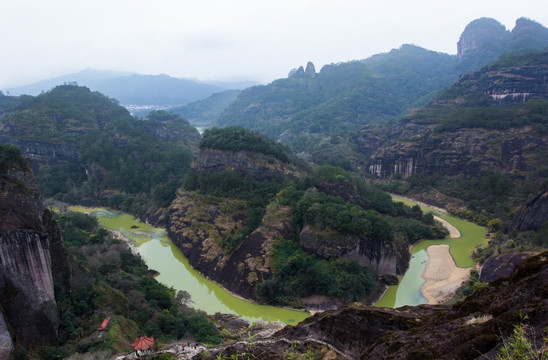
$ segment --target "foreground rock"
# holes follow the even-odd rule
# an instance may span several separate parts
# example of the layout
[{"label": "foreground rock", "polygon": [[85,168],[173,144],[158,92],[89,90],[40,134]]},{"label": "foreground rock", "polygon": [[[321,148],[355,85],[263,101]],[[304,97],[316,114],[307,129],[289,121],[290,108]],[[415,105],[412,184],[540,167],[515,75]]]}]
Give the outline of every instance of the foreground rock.
[{"label": "foreground rock", "polygon": [[279,359],[289,354],[313,352],[317,358],[330,359],[437,359],[447,358],[458,359],[492,358],[504,339],[511,334],[515,325],[525,320],[535,341],[540,347],[544,341],[542,337],[548,322],[548,251],[517,266],[509,277],[500,278],[456,305],[422,305],[415,307],[406,306],[398,309],[375,308],[350,305],[335,310],[317,314],[294,326],[287,326],[270,338],[252,343],[241,342],[211,350],[209,359],[213,359],[221,352],[229,356],[238,353],[264,359]]},{"label": "foreground rock", "polygon": [[19,166],[9,166],[0,170],[0,308],[11,335],[11,339],[6,331],[0,330],[0,339],[8,339],[0,343],[2,347],[10,347],[12,342],[26,347],[51,344],[57,342],[59,320],[54,291],[54,283],[68,287],[71,272],[58,227],[50,211],[45,207],[31,171]]}]

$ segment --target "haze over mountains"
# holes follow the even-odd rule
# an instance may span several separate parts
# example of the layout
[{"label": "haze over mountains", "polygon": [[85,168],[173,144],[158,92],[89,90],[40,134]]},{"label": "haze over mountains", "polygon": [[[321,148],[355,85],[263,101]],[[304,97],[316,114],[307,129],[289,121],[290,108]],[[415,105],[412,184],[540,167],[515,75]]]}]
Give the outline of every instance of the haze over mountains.
[{"label": "haze over mountains", "polygon": [[[386,190],[448,209],[454,215],[490,229],[490,242],[472,254],[476,264],[488,259],[502,264],[498,255],[520,251],[539,252],[548,248],[548,40],[548,29],[529,19],[519,19],[511,32],[494,19],[481,18],[468,24],[460,39],[456,56],[407,45],[366,59],[328,65],[318,71],[311,62],[266,85],[223,91],[218,84],[202,84],[161,76],[83,71],[80,81],[65,77],[62,84],[36,96],[14,96],[0,93],[0,145],[0,173],[0,214],[7,214],[9,221],[0,223],[16,245],[29,229],[24,226],[30,218],[42,234],[46,225],[57,235],[54,219],[45,216],[39,195],[66,203],[120,209],[149,222],[165,226],[172,241],[198,271],[241,296],[270,304],[308,307],[320,295],[327,299],[317,307],[323,311],[337,302],[369,302],[387,284],[396,284],[410,262],[410,245],[422,240],[444,238],[448,231],[420,208],[393,201]],[[311,318],[303,326],[285,330],[283,344],[257,349],[278,359],[288,339],[336,350],[330,358],[394,358],[442,356],[448,347],[455,348],[455,358],[473,359],[497,348],[514,327],[524,321],[519,309],[526,309],[536,332],[547,326],[546,254],[514,273],[512,277],[487,286],[471,275],[459,291],[470,297],[461,304],[374,311],[351,306]],[[119,295],[105,287],[73,292],[68,283],[60,314],[53,308],[51,328],[60,329],[66,350],[91,352],[98,343],[96,314],[111,315],[119,325],[130,319],[135,332],[150,328],[154,335],[177,336],[171,301],[162,302],[149,295]],[[76,249],[106,245],[110,240],[69,229],[65,218],[66,242]],[[133,117],[119,102],[167,107],[178,114],[154,110],[145,117]],[[118,281],[109,260],[97,263],[98,273],[90,273],[89,284],[100,278]],[[0,297],[11,304],[8,320],[13,328],[24,329],[12,319],[20,312],[28,314],[20,302]],[[141,286],[124,281],[125,289],[146,288],[154,281],[146,270],[134,276]],[[54,342],[37,335],[21,343],[26,347]],[[126,98],[103,95],[93,87],[105,86]],[[0,250],[0,260],[17,254],[10,249]],[[147,298],[162,306],[153,309],[140,300]],[[82,277],[89,265],[72,265]],[[111,337],[127,340],[127,333],[117,330]],[[124,272],[132,261],[120,259]],[[209,128],[200,135],[195,126]],[[445,336],[432,336],[432,328]],[[32,160],[29,165],[18,152]],[[177,107],[179,101],[193,101]],[[397,331],[398,339],[389,339]]]},{"label": "haze over mountains", "polygon": [[165,74],[153,75],[146,75],[133,73],[93,69],[86,69],[79,72],[41,81],[21,87],[5,89],[12,95],[37,95],[58,85],[62,85],[66,83],[76,83],[81,86],[89,87],[93,91],[97,91],[117,100],[125,106],[149,106],[153,108],[164,108],[172,106],[180,106],[198,100],[206,98],[211,95],[230,89],[241,89],[257,84],[253,81],[230,82],[200,81],[195,79],[175,78]]}]

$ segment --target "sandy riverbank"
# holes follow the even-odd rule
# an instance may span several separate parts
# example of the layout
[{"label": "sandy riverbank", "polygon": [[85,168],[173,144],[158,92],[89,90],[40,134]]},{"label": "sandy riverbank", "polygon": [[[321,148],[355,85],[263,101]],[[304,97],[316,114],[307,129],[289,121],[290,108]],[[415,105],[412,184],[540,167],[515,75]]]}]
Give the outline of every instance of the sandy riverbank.
[{"label": "sandy riverbank", "polygon": [[471,268],[461,268],[457,267],[449,251],[449,245],[430,245],[427,249],[428,260],[424,271],[422,277],[426,280],[421,289],[422,294],[427,300],[429,304],[437,304],[442,303],[450,299],[454,295],[456,291],[469,276]]}]

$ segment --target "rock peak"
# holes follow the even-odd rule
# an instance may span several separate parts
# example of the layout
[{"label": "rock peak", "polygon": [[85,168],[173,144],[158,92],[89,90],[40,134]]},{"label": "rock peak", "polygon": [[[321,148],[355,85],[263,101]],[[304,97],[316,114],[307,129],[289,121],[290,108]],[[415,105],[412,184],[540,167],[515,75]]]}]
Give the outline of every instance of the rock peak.
[{"label": "rock peak", "polygon": [[296,69],[294,68],[289,72],[288,77],[290,78],[296,76],[302,77],[303,76],[315,77],[316,76],[316,72],[315,67],[313,63],[309,61],[306,66],[306,69],[302,66]]},{"label": "rock peak", "polygon": [[458,57],[461,58],[469,54],[489,47],[489,44],[497,44],[507,39],[510,33],[506,30],[505,26],[496,20],[491,18],[480,18],[469,23],[465,28],[457,44]]}]

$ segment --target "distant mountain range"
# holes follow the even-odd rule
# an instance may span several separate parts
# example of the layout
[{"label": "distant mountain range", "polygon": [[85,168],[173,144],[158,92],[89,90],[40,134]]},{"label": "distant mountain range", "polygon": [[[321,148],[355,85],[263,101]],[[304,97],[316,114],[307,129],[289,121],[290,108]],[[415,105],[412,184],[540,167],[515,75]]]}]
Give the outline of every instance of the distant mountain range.
[{"label": "distant mountain range", "polygon": [[[379,54],[363,60],[327,65],[317,72],[311,64],[291,72],[288,78],[279,79],[267,85],[256,86],[245,89],[219,114],[216,125],[221,127],[239,126],[264,133],[270,137],[287,145],[297,154],[317,164],[327,163],[343,167],[348,170],[363,167],[362,162],[373,149],[366,149],[371,143],[372,129],[380,141],[390,130],[390,126],[398,121],[413,109],[427,104],[439,91],[455,82],[460,76],[490,63],[503,54],[533,50],[541,50],[548,47],[548,29],[533,20],[519,18],[511,32],[495,19],[483,18],[473,21],[465,28],[458,43],[458,55],[450,55],[432,51],[412,45],[404,45],[387,53]],[[361,144],[354,134],[367,132],[368,144]]]},{"label": "distant mountain range", "polygon": [[93,91],[97,91],[117,100],[126,107],[131,105],[135,107],[145,106],[162,107],[181,106],[207,97],[213,94],[232,89],[242,89],[257,84],[251,81],[231,82],[204,82],[193,79],[172,77],[164,74],[154,75],[146,75],[126,72],[108,71],[93,69],[86,69],[77,73],[69,74],[20,87],[4,89],[12,95],[37,95],[43,92],[48,91],[58,85],[69,84],[75,84],[88,87]]}]

